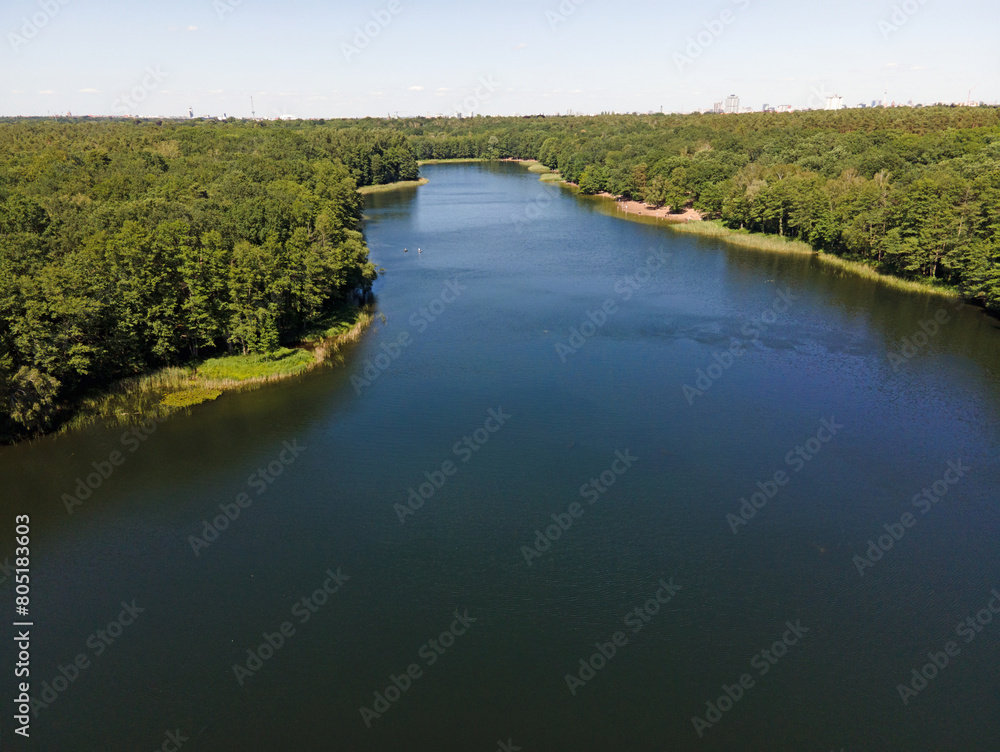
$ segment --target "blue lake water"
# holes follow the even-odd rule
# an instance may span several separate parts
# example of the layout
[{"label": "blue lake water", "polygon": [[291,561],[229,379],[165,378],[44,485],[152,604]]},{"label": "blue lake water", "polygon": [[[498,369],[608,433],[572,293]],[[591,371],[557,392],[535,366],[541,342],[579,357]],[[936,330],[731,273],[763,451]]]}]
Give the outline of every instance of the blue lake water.
[{"label": "blue lake water", "polygon": [[[844,275],[807,256],[767,255],[616,217],[606,203],[573,195],[514,164],[428,166],[424,188],[369,196],[365,228],[373,259],[386,270],[375,288],[380,321],[334,365],[267,389],[231,396],[147,429],[100,428],[0,450],[7,533],[0,556],[13,558],[13,514],[32,518],[32,694],[41,700],[26,750],[154,750],[179,731],[185,750],[494,750],[502,743],[526,750],[1000,750],[1000,612],[993,589],[1000,588],[1000,322],[941,298],[906,293]],[[118,451],[125,460],[69,515],[63,498]],[[12,698],[12,650],[0,658]],[[13,600],[12,577],[0,582],[0,604]],[[10,619],[3,619],[0,639],[11,644]]]}]

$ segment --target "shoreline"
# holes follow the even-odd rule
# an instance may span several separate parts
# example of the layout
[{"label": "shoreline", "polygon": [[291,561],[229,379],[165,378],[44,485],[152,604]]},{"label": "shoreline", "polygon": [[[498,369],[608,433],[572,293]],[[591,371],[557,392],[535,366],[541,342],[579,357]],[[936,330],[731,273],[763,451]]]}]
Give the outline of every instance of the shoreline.
[{"label": "shoreline", "polygon": [[671,212],[671,207],[654,207],[644,202],[624,199],[608,192],[593,194],[598,197],[612,199],[617,203],[616,211],[624,213],[626,218],[630,215],[653,218],[673,223],[704,222],[704,216],[692,208],[685,208],[683,212],[675,213]]},{"label": "shoreline", "polygon": [[418,160],[417,162],[418,166],[444,164],[450,164],[471,163],[493,161],[482,158],[454,158],[450,159],[438,159]]},{"label": "shoreline", "polygon": [[[318,336],[306,337],[292,347],[279,350],[280,358],[271,359],[266,355],[251,356],[231,355],[207,360],[194,365],[166,367],[145,375],[123,379],[109,385],[98,393],[82,397],[75,406],[74,414],[52,432],[26,438],[31,441],[49,435],[60,435],[85,428],[96,423],[127,426],[152,418],[164,420],[199,404],[213,401],[224,394],[249,391],[310,372],[327,363],[346,345],[357,341],[375,319],[373,306],[365,306],[354,309],[350,319]],[[259,374],[240,376],[240,370],[253,370],[255,366]],[[207,367],[211,375],[198,372]]]},{"label": "shoreline", "polygon": [[963,299],[955,289],[917,280],[911,280],[883,273],[866,263],[817,250],[803,241],[783,238],[774,235],[737,230],[726,227],[718,220],[672,224],[670,230],[715,239],[750,250],[782,254],[807,255],[816,258],[820,263],[850,274],[900,291],[932,295],[955,299]]},{"label": "shoreline", "polygon": [[368,195],[398,190],[402,189],[419,187],[428,183],[430,179],[424,178],[418,178],[417,180],[411,181],[400,181],[393,183],[376,185],[364,186],[357,189],[358,194]]},{"label": "shoreline", "polygon": [[[955,289],[917,280],[910,280],[880,272],[870,264],[817,250],[803,241],[785,238],[775,235],[737,230],[726,227],[718,220],[707,220],[698,212],[692,209],[676,215],[665,215],[666,208],[655,210],[641,202],[626,200],[607,192],[585,197],[613,200],[619,205],[614,212],[608,215],[630,221],[648,221],[652,219],[665,223],[670,230],[714,239],[747,249],[775,253],[807,255],[815,257],[822,263],[839,270],[901,291],[925,294],[954,299],[963,299]],[[540,181],[554,182],[575,190],[579,187],[562,178],[556,171],[541,175]]]}]

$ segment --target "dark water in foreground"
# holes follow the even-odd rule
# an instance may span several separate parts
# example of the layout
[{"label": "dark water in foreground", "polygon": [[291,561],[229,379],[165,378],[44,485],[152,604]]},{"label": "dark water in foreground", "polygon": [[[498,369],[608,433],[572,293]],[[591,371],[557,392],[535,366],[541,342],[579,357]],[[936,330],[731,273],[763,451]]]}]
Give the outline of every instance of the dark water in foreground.
[{"label": "dark water in foreground", "polygon": [[[375,260],[388,270],[376,289],[386,321],[346,354],[344,365],[247,395],[232,395],[158,427],[143,441],[105,429],[0,450],[4,518],[0,560],[13,559],[13,515],[32,515],[32,695],[57,680],[25,743],[12,734],[11,577],[0,583],[3,696],[0,750],[158,750],[179,730],[185,750],[497,750],[499,741],[525,750],[1000,750],[1000,614],[990,614],[991,589],[1000,587],[1000,332],[996,321],[946,303],[838,275],[809,258],[754,253],[607,216],[598,204],[541,183],[517,166],[429,167],[430,184],[416,191],[370,197],[367,232]],[[60,498],[117,450],[124,461],[70,516]],[[903,363],[889,356],[943,308],[949,320]],[[948,663],[903,704],[898,686],[948,648]],[[191,544],[222,505],[240,516],[206,546]],[[858,559],[881,534],[893,547],[868,566]],[[428,498],[414,514],[399,515],[420,484]],[[384,353],[370,386],[351,382]]]}]

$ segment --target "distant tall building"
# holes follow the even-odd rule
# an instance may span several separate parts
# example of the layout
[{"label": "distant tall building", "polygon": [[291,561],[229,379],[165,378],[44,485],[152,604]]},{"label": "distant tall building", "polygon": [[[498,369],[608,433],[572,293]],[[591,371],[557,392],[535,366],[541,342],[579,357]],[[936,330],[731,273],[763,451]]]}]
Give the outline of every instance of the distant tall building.
[{"label": "distant tall building", "polygon": [[713,113],[719,114],[723,112],[723,102],[716,102],[713,106]]},{"label": "distant tall building", "polygon": [[837,110],[844,109],[844,98],[840,96],[832,96],[826,98],[826,110]]},{"label": "distant tall building", "polygon": [[189,108],[189,118],[192,119],[194,118],[193,108]]},{"label": "distant tall building", "polygon": [[738,114],[740,111],[740,100],[738,96],[733,94],[726,98],[725,103],[725,112],[731,114]]}]

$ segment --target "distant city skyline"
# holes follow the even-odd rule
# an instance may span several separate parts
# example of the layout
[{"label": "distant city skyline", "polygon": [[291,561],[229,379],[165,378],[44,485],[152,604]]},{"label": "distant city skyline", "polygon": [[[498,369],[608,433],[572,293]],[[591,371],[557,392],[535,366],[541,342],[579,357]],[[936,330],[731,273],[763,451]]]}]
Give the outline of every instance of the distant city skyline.
[{"label": "distant city skyline", "polygon": [[988,22],[996,10],[979,0],[946,5],[922,1],[829,4],[725,0],[713,6],[682,4],[656,7],[630,0],[609,4],[591,0],[514,0],[501,6],[474,7],[451,0],[381,0],[351,4],[307,2],[286,6],[254,0],[181,0],[168,4],[122,4],[107,0],[9,0],[0,11],[0,115],[185,116],[251,116],[251,96],[256,116],[310,118],[463,115],[708,111],[734,93],[743,111],[774,107],[826,109],[828,97],[840,96],[848,108],[884,99],[887,104],[1000,101],[1000,65]]}]

